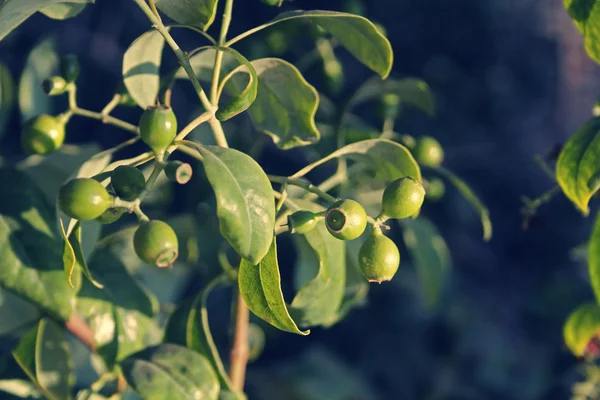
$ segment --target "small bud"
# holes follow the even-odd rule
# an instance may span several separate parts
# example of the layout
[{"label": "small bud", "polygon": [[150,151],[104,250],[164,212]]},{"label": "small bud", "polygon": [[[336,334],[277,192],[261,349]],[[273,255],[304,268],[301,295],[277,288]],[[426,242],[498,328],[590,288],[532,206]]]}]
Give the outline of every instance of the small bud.
[{"label": "small bud", "polygon": [[308,233],[313,230],[318,222],[324,219],[324,213],[314,213],[306,210],[302,210],[293,213],[288,216],[288,228],[290,233],[293,234],[297,233],[302,234]]},{"label": "small bud", "polygon": [[50,78],[46,79],[42,82],[42,89],[44,93],[50,96],[54,96],[62,94],[66,92],[67,82],[61,76],[55,76]]},{"label": "small bud", "polygon": [[167,163],[167,165],[165,168],[165,173],[167,177],[171,180],[180,184],[184,184],[188,183],[191,179],[193,172],[191,165],[187,163],[183,163],[179,161],[172,161]]}]

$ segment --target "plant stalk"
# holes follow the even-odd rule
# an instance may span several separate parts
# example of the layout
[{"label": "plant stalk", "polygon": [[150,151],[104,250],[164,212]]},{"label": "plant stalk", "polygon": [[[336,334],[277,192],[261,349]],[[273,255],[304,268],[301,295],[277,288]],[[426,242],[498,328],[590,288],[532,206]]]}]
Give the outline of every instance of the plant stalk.
[{"label": "plant stalk", "polygon": [[229,374],[234,388],[239,391],[243,391],[244,387],[246,368],[249,357],[249,345],[248,341],[249,323],[249,310],[240,293],[238,291],[237,296],[237,301],[235,309],[234,334],[233,344],[230,356],[230,369]]}]

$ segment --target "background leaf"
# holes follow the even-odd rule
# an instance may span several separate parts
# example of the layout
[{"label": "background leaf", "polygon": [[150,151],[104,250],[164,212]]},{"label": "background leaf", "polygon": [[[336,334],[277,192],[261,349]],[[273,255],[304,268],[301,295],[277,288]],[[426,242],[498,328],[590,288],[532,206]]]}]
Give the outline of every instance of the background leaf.
[{"label": "background leaf", "polygon": [[121,367],[128,384],[134,388],[144,399],[149,400],[173,398],[184,400],[217,400],[219,393],[219,383],[216,375],[207,359],[198,353],[183,347],[171,344],[164,344],[146,349],[130,356],[121,363]]},{"label": "background leaf", "polygon": [[139,106],[145,109],[155,104],[158,95],[160,83],[159,71],[161,63],[163,49],[165,41],[161,34],[154,29],[143,34],[133,42],[124,55],[123,60],[123,66],[122,70],[124,79],[124,83],[130,95]]},{"label": "background leaf", "polygon": [[564,325],[563,332],[565,343],[571,352],[575,355],[580,357],[584,355],[587,346],[592,339],[598,336],[600,329],[600,308],[597,304],[591,303],[587,303],[580,306],[574,311],[570,315]]},{"label": "background leaf", "polygon": [[254,265],[260,261],[267,253],[272,242],[275,216],[275,202],[271,185],[266,175],[258,163],[249,156],[236,150],[214,146],[197,146],[198,151],[202,154],[206,173],[215,193],[217,201],[217,213],[219,220],[221,234],[228,241],[238,254]]},{"label": "background leaf", "polygon": [[[18,98],[20,111],[23,121],[44,113],[51,114],[53,113],[52,99],[43,92],[41,85],[43,80],[52,76],[58,71],[59,60],[56,51],[56,42],[54,36],[40,42],[30,53],[27,59],[25,67],[22,72],[19,82],[19,93]],[[2,20],[2,13],[7,6],[4,8],[0,9],[0,20]],[[13,0],[7,4],[20,3]]]},{"label": "background leaf", "polygon": [[71,391],[74,381],[69,362],[69,348],[64,336],[64,331],[60,326],[48,319],[43,319],[23,337],[12,353],[14,358],[31,380],[35,383],[48,399],[55,400],[71,399]]},{"label": "background leaf", "polygon": [[0,63],[0,138],[3,136],[5,128],[8,124],[16,98],[14,78],[6,65]]},{"label": "background leaf", "polygon": [[451,266],[451,262],[450,253],[445,241],[440,235],[433,223],[427,219],[420,217],[413,220],[406,220],[402,221],[402,231],[405,244],[410,254],[420,280],[423,294],[425,299],[425,304],[431,308],[435,306],[439,300]]},{"label": "background leaf", "polygon": [[61,20],[72,18],[76,16],[82,12],[85,8],[87,4],[73,3],[58,3],[43,8],[39,11],[46,16],[52,19]]},{"label": "background leaf", "polygon": [[[56,3],[61,3],[65,0],[7,0],[0,8],[0,41],[14,29],[37,11],[41,9]],[[87,3],[89,0],[69,0],[73,3]]]},{"label": "background leaf", "polygon": [[158,0],[156,4],[159,10],[175,21],[181,24],[188,25],[197,26],[206,31],[213,22],[216,14],[218,0]]},{"label": "background leaf", "polygon": [[583,36],[585,47],[589,56],[598,63],[600,63],[600,30],[598,29],[600,25],[600,2],[596,0],[564,0],[564,5],[566,9]]},{"label": "background leaf", "polygon": [[241,295],[251,311],[256,315],[277,328],[287,332],[303,335],[307,335],[310,331],[300,331],[288,311],[281,289],[281,284],[279,268],[277,257],[277,250],[276,241],[274,237],[270,250],[258,265],[254,265],[246,260],[242,259],[239,270],[238,277],[239,286]]},{"label": "background leaf", "polygon": [[593,231],[589,239],[588,252],[588,267],[591,285],[594,291],[597,302],[600,304],[600,214],[598,214],[595,221]]},{"label": "background leaf", "polygon": [[60,239],[54,229],[54,218],[51,210],[44,200],[43,195],[26,175],[15,170],[4,168],[0,170],[0,179],[4,184],[3,194],[0,198],[0,261],[0,286],[36,304],[50,315],[66,320],[70,316],[74,292],[68,285],[64,276]]},{"label": "background leaf", "polygon": [[600,166],[597,162],[597,155],[600,151],[600,118],[593,118],[577,130],[564,145],[560,153],[556,166],[556,179],[565,194],[585,216],[589,213],[588,204],[591,197],[600,187]]}]

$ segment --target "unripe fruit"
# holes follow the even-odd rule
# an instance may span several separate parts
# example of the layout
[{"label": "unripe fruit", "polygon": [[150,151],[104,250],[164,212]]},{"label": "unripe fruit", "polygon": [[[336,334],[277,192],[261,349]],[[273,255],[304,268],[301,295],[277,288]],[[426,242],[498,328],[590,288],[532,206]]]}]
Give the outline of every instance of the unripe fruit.
[{"label": "unripe fruit", "polygon": [[395,243],[383,234],[380,228],[375,228],[369,238],[364,242],[359,251],[359,266],[362,273],[369,282],[375,282],[379,283],[391,280],[397,271],[400,264],[400,253]]},{"label": "unripe fruit", "polygon": [[410,217],[416,214],[422,206],[425,195],[425,191],[421,183],[411,177],[403,177],[389,184],[384,191],[382,201],[382,210],[381,215],[388,218],[392,218],[401,219]]},{"label": "unripe fruit", "polygon": [[305,210],[301,210],[293,213],[288,216],[288,229],[291,234],[299,233],[300,234],[304,234],[314,230],[318,222],[324,219],[324,213],[315,213]]},{"label": "unripe fruit", "polygon": [[127,201],[133,201],[142,193],[145,188],[146,182],[143,173],[137,168],[130,166],[118,166],[111,174],[111,186],[115,194],[120,198]]},{"label": "unripe fruit", "polygon": [[95,219],[98,223],[105,224],[111,224],[115,222],[121,218],[125,211],[121,208],[115,208],[114,207],[107,209],[105,212]]},{"label": "unripe fruit", "polygon": [[172,228],[165,222],[157,220],[153,220],[141,224],[136,231],[134,235],[134,245],[135,251],[140,259],[149,264],[153,264],[159,267],[166,267],[172,265],[178,256],[178,240],[176,235]]},{"label": "unripe fruit", "polygon": [[441,145],[434,137],[424,136],[417,139],[416,144],[412,152],[413,155],[418,163],[427,166],[433,166],[431,167],[439,166],[442,162],[444,158],[444,153]]},{"label": "unripe fruit", "polygon": [[87,178],[77,178],[68,182],[60,188],[58,196],[58,205],[61,210],[70,217],[82,221],[92,220],[101,216],[113,203],[113,198],[103,186],[98,181]]},{"label": "unripe fruit", "polygon": [[27,153],[32,154],[44,155],[57,150],[63,144],[65,137],[65,123],[58,117],[42,114],[27,121],[23,127],[21,135],[21,144],[23,148]]},{"label": "unripe fruit", "polygon": [[172,109],[168,107],[159,106],[148,108],[143,114],[139,123],[139,127],[141,139],[157,154],[162,154],[173,141],[177,132],[177,121]]},{"label": "unripe fruit", "polygon": [[168,162],[165,168],[165,173],[168,179],[169,179],[180,184],[186,184],[191,180],[193,172],[191,165],[187,163],[183,163],[179,161],[172,161]]},{"label": "unripe fruit", "polygon": [[59,76],[56,76],[46,79],[42,82],[42,89],[47,95],[52,96],[59,95],[65,93],[67,85],[67,83],[63,77]]},{"label": "unripe fruit", "polygon": [[428,181],[427,184],[426,195],[425,199],[428,201],[435,202],[440,200],[444,196],[445,192],[445,184],[440,178],[435,178]]},{"label": "unripe fruit", "polygon": [[60,69],[62,77],[68,82],[74,82],[78,77],[80,72],[80,68],[77,56],[73,55],[67,55],[62,57],[60,61]]},{"label": "unripe fruit", "polygon": [[335,237],[342,240],[353,240],[359,237],[365,230],[367,223],[367,216],[365,211],[361,204],[353,200],[347,199],[340,199],[331,205],[325,213],[325,218],[326,226],[330,234]]}]

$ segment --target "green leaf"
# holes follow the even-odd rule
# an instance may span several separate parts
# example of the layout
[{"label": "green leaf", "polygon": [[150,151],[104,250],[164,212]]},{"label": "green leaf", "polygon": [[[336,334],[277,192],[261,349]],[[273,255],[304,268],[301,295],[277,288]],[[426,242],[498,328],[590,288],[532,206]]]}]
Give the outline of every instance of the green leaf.
[{"label": "green leaf", "polygon": [[[58,69],[59,61],[56,51],[56,41],[53,36],[39,43],[29,54],[19,82],[18,96],[20,112],[24,121],[41,114],[53,114],[53,106],[52,99],[43,92],[41,83],[45,79],[50,77],[56,73]],[[2,19],[2,13],[7,6],[17,3],[23,0],[11,0],[4,8],[0,9],[0,22]]]},{"label": "green leaf", "polygon": [[406,176],[410,176],[421,181],[421,174],[419,166],[407,148],[395,142],[384,139],[372,139],[354,143],[341,148],[327,156],[303,168],[291,177],[298,178],[303,176],[317,167],[331,160],[346,156],[351,157],[373,168],[375,172],[375,179],[387,182]]},{"label": "green leaf", "polygon": [[488,242],[492,236],[492,224],[489,216],[489,212],[487,208],[464,181],[450,171],[440,166],[438,167],[430,167],[440,175],[447,179],[472,206],[479,213],[483,229],[483,239]]},{"label": "green leaf", "polygon": [[592,196],[600,187],[600,167],[597,156],[600,151],[600,118],[593,118],[576,131],[563,146],[556,165],[556,179],[565,194],[585,216],[589,214],[588,204]]},{"label": "green leaf", "polygon": [[132,245],[134,229],[127,229],[106,237],[100,241],[89,262],[89,268],[96,280],[105,287],[100,290],[87,280],[83,281],[77,304],[80,314],[87,319],[94,334],[94,339],[99,353],[110,368],[117,362],[149,345],[160,341],[160,333],[152,318],[157,307],[157,300],[130,276],[123,262],[123,258],[121,252],[123,245],[132,251]]},{"label": "green leaf", "polygon": [[159,91],[160,82],[159,71],[161,63],[162,54],[165,41],[161,34],[154,29],[143,34],[133,42],[124,55],[123,60],[123,66],[122,70],[124,79],[124,83],[130,95],[139,106],[145,109],[155,104]]},{"label": "green leaf", "polygon": [[233,390],[231,382],[224,367],[212,336],[209,325],[207,306],[206,305],[208,296],[213,289],[228,278],[223,276],[213,280],[196,296],[182,303],[171,315],[165,329],[165,334],[163,342],[182,345],[198,352],[207,358],[216,372],[222,388]]},{"label": "green leaf", "polygon": [[440,235],[435,226],[427,219],[421,217],[417,219],[402,221],[402,231],[405,244],[416,267],[417,273],[419,277],[424,295],[426,305],[431,308],[437,304],[440,298],[442,290],[447,278],[451,264],[450,253],[445,241]]},{"label": "green leaf", "polygon": [[580,306],[570,314],[563,328],[563,334],[566,345],[573,354],[579,357],[583,356],[588,344],[593,338],[597,337],[600,332],[600,307],[594,303],[587,303]]},{"label": "green leaf", "polygon": [[317,25],[322,28],[335,38],[336,42],[347,50],[361,62],[384,78],[388,76],[391,70],[393,62],[393,54],[391,46],[387,38],[366,18],[352,14],[330,11],[316,10],[312,11],[294,11],[282,13],[273,20],[242,34],[227,42],[227,47],[256,32],[278,23],[300,18]]},{"label": "green leaf", "polygon": [[308,335],[310,331],[300,331],[289,313],[281,290],[279,266],[277,259],[277,248],[275,238],[273,238],[272,244],[268,253],[257,266],[243,259],[242,259],[239,270],[238,277],[239,286],[241,295],[251,311],[256,315],[270,324],[277,328],[287,332],[303,335]]},{"label": "green leaf", "polygon": [[429,115],[435,114],[435,103],[433,95],[427,83],[419,79],[411,78],[383,80],[377,77],[375,77],[366,81],[354,94],[345,108],[347,112],[352,108],[357,106],[370,100],[380,99],[387,94],[394,94],[398,96],[401,105],[409,105],[418,108]]},{"label": "green leaf", "polygon": [[[314,326],[327,324],[336,317],[337,312],[343,300],[346,280],[346,249],[345,242],[334,238],[327,230],[323,220],[317,224],[314,230],[303,235],[293,235],[299,254],[296,269],[295,284],[299,289],[290,306],[290,313],[300,326]],[[315,212],[322,212],[324,208],[309,201],[298,199],[293,200],[303,209]]]},{"label": "green leaf", "polygon": [[0,286],[32,302],[54,317],[66,320],[71,315],[74,292],[68,285],[64,277],[61,246],[58,236],[54,229],[54,216],[49,206],[45,203],[43,195],[27,176],[15,170],[4,168],[0,170],[0,180],[4,184],[0,205],[0,267]]},{"label": "green leaf", "polygon": [[204,146],[195,146],[202,156],[205,170],[210,183],[214,190],[217,201],[217,215],[219,219],[221,234],[231,245],[238,254],[253,264],[258,263],[267,253],[272,242],[275,218],[275,202],[272,187],[266,175],[258,163],[249,156],[237,150],[215,146]]},{"label": "green leaf", "polygon": [[233,96],[222,104],[220,104],[215,116],[221,121],[225,121],[246,110],[251,106],[257,97],[258,89],[258,78],[257,73],[254,67],[246,58],[236,51],[230,48],[220,47],[217,49],[232,54],[241,65],[224,78],[219,85],[218,91],[220,96],[225,86],[229,80],[234,74],[245,73],[249,78],[245,88],[238,94]]},{"label": "green leaf", "polygon": [[56,400],[71,399],[71,390],[75,379],[70,368],[69,355],[69,347],[64,337],[64,331],[60,326],[48,319],[43,319],[24,336],[12,353],[14,358],[27,375],[38,387],[49,400]]},{"label": "green leaf", "polygon": [[59,20],[63,20],[71,18],[76,16],[82,12],[86,8],[86,3],[59,3],[54,5],[46,6],[39,11],[46,16],[52,19]]},{"label": "green leaf", "polygon": [[[0,8],[0,41],[13,30],[28,18],[36,12],[50,5],[64,2],[64,0],[7,0]],[[71,3],[85,3],[90,2],[87,0],[70,0]]]},{"label": "green leaf", "polygon": [[6,65],[0,63],[0,138],[3,136],[5,128],[8,124],[16,98],[15,95],[15,85],[14,80],[10,71]]},{"label": "green leaf", "polygon": [[164,344],[151,347],[132,355],[121,362],[121,367],[128,384],[146,400],[160,400],[169,398],[185,400],[217,400],[219,395],[219,382],[215,373],[207,359],[198,353],[181,346],[170,344]]},{"label": "green leaf", "polygon": [[[67,275],[69,284],[78,291],[80,289],[81,281],[81,271],[86,276],[93,285],[101,289],[103,288],[103,285],[94,279],[88,267],[83,251],[81,243],[82,233],[81,223],[77,221],[71,233],[67,237],[62,220],[60,222],[64,245],[63,250],[63,256],[64,268]],[[75,277],[73,275],[75,271]]]},{"label": "green leaf", "polygon": [[185,25],[197,26],[206,31],[213,22],[216,14],[218,1],[216,0],[159,0],[155,3],[159,10],[166,14],[170,18],[179,23]]},{"label": "green leaf", "polygon": [[319,97],[315,88],[306,81],[298,69],[292,64],[277,58],[265,58],[251,61],[258,75],[258,95],[256,100],[248,110],[252,123],[257,130],[269,135],[278,147],[285,150],[300,146],[305,146],[317,142],[321,137],[314,120],[319,101]]},{"label": "green leaf", "polygon": [[592,234],[589,240],[588,251],[588,267],[591,285],[593,289],[598,303],[600,304],[600,214],[597,215]]},{"label": "green leaf", "polygon": [[596,0],[564,0],[564,4],[565,8],[573,19],[575,24],[584,38],[584,44],[589,56],[600,64],[600,31],[598,28],[600,25],[600,2]]}]

